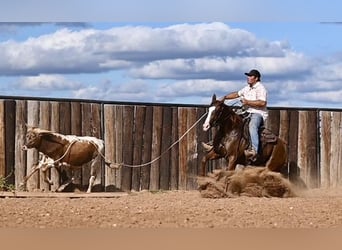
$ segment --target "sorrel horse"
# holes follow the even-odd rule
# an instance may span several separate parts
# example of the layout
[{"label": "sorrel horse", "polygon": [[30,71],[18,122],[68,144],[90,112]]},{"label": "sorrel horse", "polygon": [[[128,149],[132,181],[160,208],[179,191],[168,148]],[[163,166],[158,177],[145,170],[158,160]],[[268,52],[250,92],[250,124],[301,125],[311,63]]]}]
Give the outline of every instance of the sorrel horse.
[{"label": "sorrel horse", "polygon": [[[246,135],[244,125],[244,119],[239,115],[229,106],[222,101],[216,99],[216,95],[214,93],[207,117],[203,125],[203,130],[206,131],[213,127],[218,127],[217,131],[214,137],[212,149],[204,156],[202,160],[201,173],[203,177],[206,172],[206,165],[208,161],[221,158],[225,158],[227,162],[226,170],[234,170],[237,164],[247,165],[248,161],[245,156],[244,151],[249,145],[248,135]],[[264,166],[273,171],[281,173],[287,162],[287,150],[285,142],[279,138],[273,135],[274,139],[270,141],[260,135],[260,146],[258,158],[252,165]]]}]

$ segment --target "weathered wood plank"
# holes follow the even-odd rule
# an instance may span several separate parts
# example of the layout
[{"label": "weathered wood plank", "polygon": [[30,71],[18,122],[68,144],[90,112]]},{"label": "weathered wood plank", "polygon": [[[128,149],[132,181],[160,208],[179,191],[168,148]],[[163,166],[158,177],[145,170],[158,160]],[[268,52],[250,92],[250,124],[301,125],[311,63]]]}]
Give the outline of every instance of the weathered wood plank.
[{"label": "weathered wood plank", "polygon": [[[102,108],[100,104],[92,103],[91,105],[91,109],[92,119],[91,117],[92,136],[98,138],[102,139],[102,112]],[[104,181],[104,168],[103,164],[104,164],[102,160],[101,160],[95,165],[96,177],[93,186],[92,191],[97,192],[103,191],[104,189],[103,185],[102,184]]]},{"label": "weathered wood plank", "polygon": [[280,111],[278,110],[269,110],[268,113],[268,118],[266,120],[265,127],[269,129],[271,131],[276,135],[278,136],[279,135],[280,119]]},{"label": "weathered wood plank", "polygon": [[307,131],[308,129],[307,137],[308,135],[307,142],[307,174],[310,181],[308,183],[309,187],[315,188],[319,187],[319,167],[320,169],[318,158],[318,147],[319,143],[318,136],[319,131],[318,130],[318,114],[316,110],[312,111],[308,111],[307,124]]},{"label": "weathered wood plank", "polygon": [[[60,102],[59,105],[59,133],[63,134],[64,135],[70,135],[71,133],[71,107],[70,102]],[[68,168],[63,168],[61,172],[60,181],[62,183],[66,182],[72,175],[72,170]]]},{"label": "weathered wood plank", "polygon": [[[71,129],[70,133],[73,135],[80,136],[82,135],[82,116],[81,103],[79,102],[71,102],[71,126],[70,130]],[[74,169],[73,172],[74,181],[72,182],[76,185],[82,185],[82,170],[80,169]]]},{"label": "weathered wood plank", "polygon": [[[105,149],[105,155],[106,159],[110,161],[115,163],[116,162],[115,157],[115,142],[116,140],[115,135],[116,137],[115,128],[115,106],[111,105],[104,105],[104,127]],[[111,168],[105,167],[105,191],[107,192],[111,192],[115,191],[115,180],[116,170]]]},{"label": "weathered wood plank", "polygon": [[317,144],[317,124],[316,111],[299,111],[299,127],[301,128],[298,133],[298,166],[300,166],[300,176],[305,182],[308,186],[313,188],[317,186],[317,150],[316,152]]},{"label": "weathered wood plank", "polygon": [[187,141],[187,189],[190,190],[196,189],[197,185],[197,174],[198,176],[197,169],[197,142],[196,129],[194,126],[191,130],[190,128],[194,125],[197,120],[197,112],[196,108],[189,108],[188,110],[187,123],[187,128],[186,128],[188,132]]},{"label": "weathered wood plank", "polygon": [[172,129],[171,134],[172,132],[171,138],[172,144],[174,144],[175,145],[171,148],[170,163],[170,189],[173,190],[177,190],[178,188],[179,162],[179,143],[175,143],[177,142],[179,138],[178,133],[178,108],[173,106],[172,111]]},{"label": "weathered wood plank", "polygon": [[15,160],[14,162],[15,154],[15,133],[16,105],[15,101],[11,100],[6,100],[5,103],[5,134],[6,132],[5,141],[5,146],[6,150],[5,159],[5,169],[6,183],[9,184],[15,184],[14,170]]},{"label": "weathered wood plank", "polygon": [[342,148],[341,143],[342,143],[341,139],[342,135],[342,123],[341,112],[332,112],[332,118],[331,129],[332,133],[331,146],[331,170],[330,174],[331,184],[332,187],[337,187],[342,185],[342,179],[341,181],[342,172],[341,174],[342,168]]},{"label": "weathered wood plank", "polygon": [[[133,163],[133,140],[134,118],[134,107],[132,106],[124,106],[123,109],[123,144],[120,146],[123,147],[123,161],[125,164],[132,165]],[[123,167],[121,171],[121,186],[123,191],[130,191],[132,187],[132,168],[130,167]]]},{"label": "weathered wood plank", "polygon": [[[51,122],[50,120],[51,131],[58,132],[59,132],[60,117],[59,108],[59,102],[52,102],[50,103],[51,107]],[[50,187],[52,191],[57,191],[55,190],[59,187],[60,181],[60,177],[56,169],[54,168],[52,168],[50,172],[51,176],[51,180],[53,183],[54,184]]]},{"label": "weathered wood plank", "polygon": [[59,133],[66,135],[72,134],[71,133],[71,106],[69,102],[60,102],[59,105],[59,114],[60,112],[59,120],[60,118],[59,125]]},{"label": "weathered wood plank", "polygon": [[[140,165],[142,162],[142,157],[143,139],[144,135],[143,134],[145,118],[145,107],[143,106],[136,106],[135,111],[134,129],[134,133],[133,137],[134,139],[133,144],[133,165]],[[137,167],[132,169],[132,190],[139,191],[141,185],[140,181],[141,177],[141,167]]]},{"label": "weathered wood plank", "polygon": [[294,110],[290,110],[292,111],[289,111],[289,125],[290,123],[289,130],[288,153],[289,165],[289,179],[291,180],[296,179],[296,178],[299,174],[299,168],[297,163],[298,157],[298,111]]},{"label": "weathered wood plank", "polygon": [[[91,103],[83,103],[81,104],[82,116],[82,136],[92,136],[93,129],[92,128],[92,114]],[[89,163],[82,165],[82,186],[87,187],[89,183],[90,175],[90,163]]]},{"label": "weathered wood plank", "polygon": [[[39,126],[40,128],[49,130],[50,128],[50,106],[49,102],[45,101],[40,101],[39,107],[40,105],[39,116]],[[46,191],[50,190],[50,186],[49,183],[45,182],[44,179],[44,175],[42,172],[42,170],[40,170],[39,175],[40,178],[39,183],[40,184],[39,189],[42,190]],[[50,175],[50,171],[47,173],[46,173],[49,177]]]},{"label": "weathered wood plank", "polygon": [[[144,128],[143,132],[144,136],[143,146],[142,163],[146,164],[147,163],[151,161],[152,143],[152,139],[153,117],[153,108],[152,106],[148,106],[146,107],[145,116]],[[142,167],[141,170],[141,190],[149,190],[150,184],[150,176],[151,164]]]},{"label": "weathered wood plank", "polygon": [[[115,157],[116,163],[123,163],[123,146],[124,148],[123,141],[123,106],[116,106],[115,109],[115,139],[116,137],[115,144]],[[121,168],[117,170],[117,171],[115,179],[115,186],[121,190],[122,186],[122,168]]]},{"label": "weathered wood plank", "polygon": [[25,178],[26,172],[26,153],[22,148],[24,144],[25,140],[26,130],[27,110],[26,101],[24,100],[18,100],[20,101],[16,101],[16,125],[15,138],[16,136],[15,143],[15,185],[16,189],[20,188],[20,185],[23,181],[24,176]]},{"label": "weathered wood plank", "polygon": [[[189,135],[185,135],[179,143],[179,189],[182,190],[186,190],[187,174],[187,136]],[[187,113],[188,113],[186,108],[179,108],[178,113],[178,135],[180,139],[183,136],[187,129]]]},{"label": "weathered wood plank", "polygon": [[[40,109],[39,105],[39,101],[28,101],[27,106],[28,113],[27,117],[27,121],[28,125],[33,126],[39,126],[39,109]],[[29,149],[27,152],[27,173],[29,173],[34,166],[38,163],[39,156],[38,155],[38,151],[35,149]],[[39,188],[39,174],[40,173],[36,172],[28,179],[27,184],[27,191],[31,191],[35,190]]]},{"label": "weathered wood plank", "polygon": [[0,100],[0,177],[5,177],[6,167],[5,156],[6,152],[5,141],[6,134],[5,129],[5,102],[2,100]]},{"label": "weathered wood plank", "polygon": [[172,142],[171,141],[172,135],[171,137],[172,129],[172,108],[170,107],[163,107],[162,129],[161,144],[161,149],[160,170],[160,189],[165,190],[169,190],[170,188],[170,173],[171,175],[170,169],[171,171],[170,166],[171,148],[169,148]]},{"label": "weathered wood plank", "polygon": [[[203,131],[203,124],[205,119],[206,118],[202,116],[207,112],[206,108],[198,108],[197,111],[197,120],[198,120],[202,117],[203,117],[199,122],[196,127],[197,141],[197,171],[198,175],[200,175],[202,170],[201,167],[202,158],[206,155],[206,153],[203,148],[201,144],[203,142],[208,142],[209,140],[209,133]],[[207,172],[207,170],[205,173],[206,176]]]},{"label": "weathered wood plank", "polygon": [[[163,108],[160,106],[156,106],[154,107],[153,108],[153,118],[152,139],[152,144],[151,159],[152,161],[158,157],[160,157],[161,153],[162,136]],[[150,180],[150,190],[159,190],[160,188],[160,163],[161,165],[160,159],[151,163]]]},{"label": "weathered wood plank", "polygon": [[279,138],[282,139],[288,146],[289,136],[289,114],[288,110],[280,110],[279,127]]},{"label": "weathered wood plank", "polygon": [[336,119],[339,120],[336,127],[336,138],[339,138],[339,142],[337,143],[338,147],[337,147],[336,151],[339,152],[338,163],[337,161],[337,166],[339,166],[339,181],[338,185],[341,186],[342,186],[342,112],[338,112],[340,113],[336,113]]},{"label": "weathered wood plank", "polygon": [[331,148],[331,136],[332,138],[331,129],[331,112],[329,111],[325,111],[321,112],[321,140],[320,144],[321,150],[321,161],[320,176],[321,174],[320,182],[320,186],[324,188],[326,188],[330,187],[330,170]]}]

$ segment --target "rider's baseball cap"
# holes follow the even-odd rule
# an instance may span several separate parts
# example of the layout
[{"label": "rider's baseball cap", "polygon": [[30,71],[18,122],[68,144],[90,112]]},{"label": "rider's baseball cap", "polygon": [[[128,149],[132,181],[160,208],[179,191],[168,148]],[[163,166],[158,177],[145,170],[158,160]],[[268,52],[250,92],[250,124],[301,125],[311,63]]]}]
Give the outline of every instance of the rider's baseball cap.
[{"label": "rider's baseball cap", "polygon": [[259,78],[260,80],[261,76],[261,75],[259,71],[255,69],[254,69],[250,70],[250,72],[244,74],[246,75],[249,76],[254,76]]}]

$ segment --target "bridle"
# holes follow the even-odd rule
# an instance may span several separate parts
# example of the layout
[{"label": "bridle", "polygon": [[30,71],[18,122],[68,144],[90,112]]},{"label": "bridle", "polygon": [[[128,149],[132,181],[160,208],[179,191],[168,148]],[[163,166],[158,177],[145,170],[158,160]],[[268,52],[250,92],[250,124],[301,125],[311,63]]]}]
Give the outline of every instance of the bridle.
[{"label": "bridle", "polygon": [[[223,115],[224,107],[224,103],[220,103],[220,104],[216,106],[215,104],[215,114],[216,118],[214,122],[212,123],[212,127],[214,127],[218,126],[220,120],[221,123],[222,122],[226,121],[229,117],[230,115],[229,113],[226,117],[222,117]],[[219,107],[219,110],[216,109]]]}]

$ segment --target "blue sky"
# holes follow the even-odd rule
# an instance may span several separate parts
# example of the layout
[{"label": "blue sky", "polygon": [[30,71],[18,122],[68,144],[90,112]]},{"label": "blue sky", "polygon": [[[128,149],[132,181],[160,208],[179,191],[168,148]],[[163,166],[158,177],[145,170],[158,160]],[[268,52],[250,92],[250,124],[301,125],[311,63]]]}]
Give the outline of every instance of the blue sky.
[{"label": "blue sky", "polygon": [[342,4],[332,0],[329,5],[316,1],[291,1],[281,2],[268,0],[240,1],[219,0],[205,1],[198,0],[168,1],[144,0],[109,1],[105,0],[91,1],[69,0],[63,6],[62,1],[42,0],[21,1],[11,0],[0,3],[0,95],[54,97],[116,101],[127,101],[190,104],[209,104],[213,92],[220,96],[244,87],[246,83],[244,73],[255,67],[262,72],[262,80],[269,92],[268,106],[279,107],[299,107],[342,108],[342,23],[338,18]]}]

